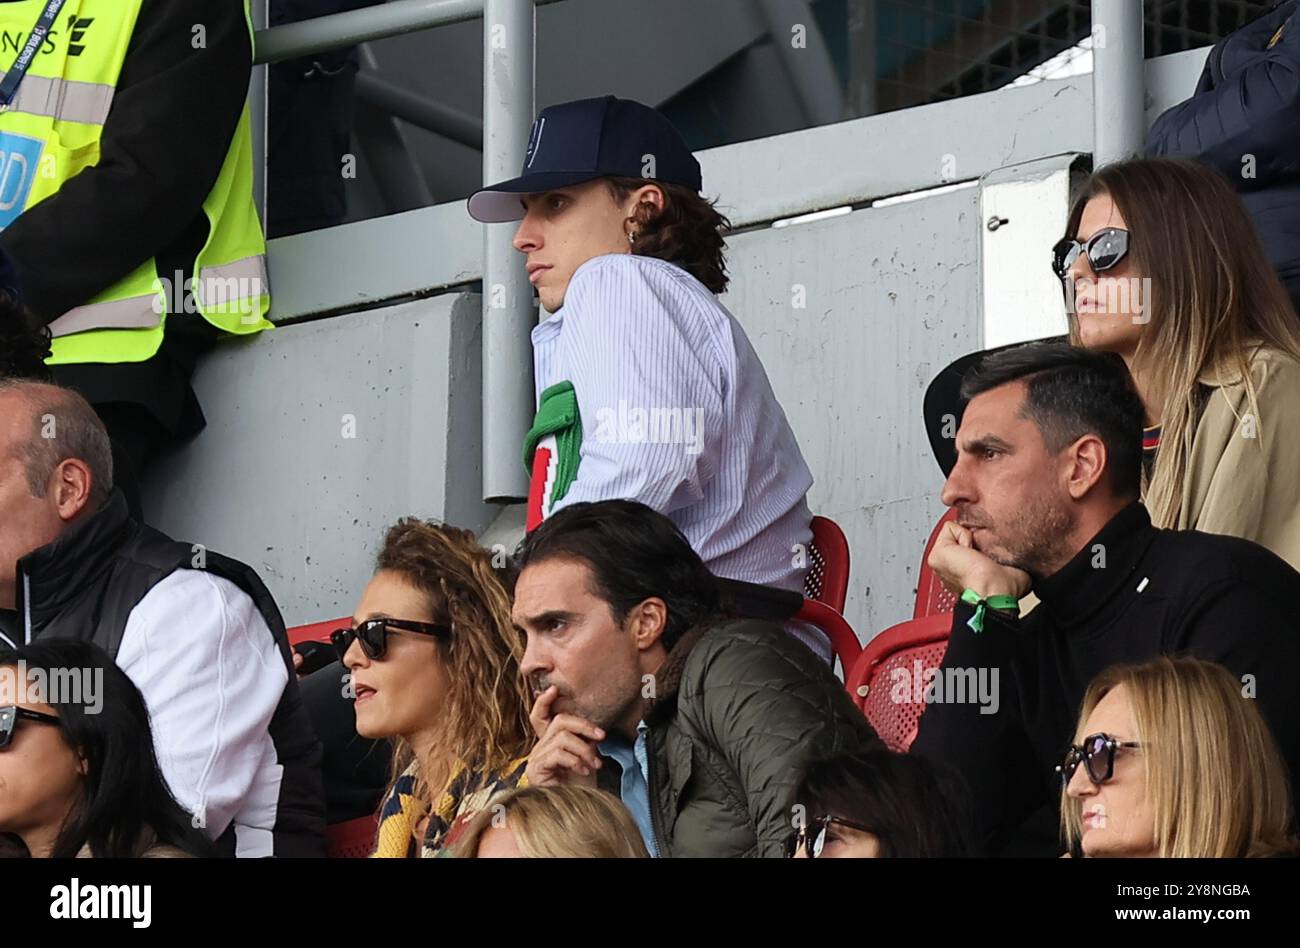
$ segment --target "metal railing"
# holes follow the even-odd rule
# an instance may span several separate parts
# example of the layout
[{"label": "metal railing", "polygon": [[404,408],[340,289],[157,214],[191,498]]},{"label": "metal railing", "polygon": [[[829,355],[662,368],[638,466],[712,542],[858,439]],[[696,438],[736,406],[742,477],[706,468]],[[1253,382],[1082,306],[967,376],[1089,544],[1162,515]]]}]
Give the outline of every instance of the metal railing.
[{"label": "metal railing", "polygon": [[[254,63],[265,65],[483,17],[484,111],[482,123],[372,76],[358,90],[396,115],[440,128],[458,141],[483,144],[483,180],[487,182],[514,176],[525,151],[535,110],[535,8],[559,0],[394,0],[388,3],[271,28],[256,33]],[[530,332],[535,320],[531,286],[512,246],[513,224],[484,224],[482,376],[483,427],[482,494],[486,502],[507,502],[524,498],[527,492],[527,478],[518,452],[532,421],[534,398]]]},{"label": "metal railing", "polygon": [[[255,65],[284,61],[351,46],[366,42],[482,18],[486,0],[391,0],[386,3],[349,12],[314,18],[257,32],[254,60]],[[544,6],[560,0],[533,0],[534,6]]]},{"label": "metal railing", "polygon": [[[482,145],[484,182],[513,176],[525,151],[535,110],[535,8],[560,0],[394,0],[380,5],[257,31],[254,60],[258,65],[287,60],[483,17],[484,111],[482,123],[371,75],[360,92],[391,113],[465,143]],[[526,496],[527,481],[518,449],[531,423],[534,400],[530,333],[535,320],[532,289],[512,247],[513,224],[484,224],[482,383],[483,425],[483,498],[490,502],[507,502]],[[1144,131],[1143,8],[1136,0],[1092,0],[1093,37],[1106,36],[1097,46],[1094,73],[1095,162],[1099,164],[1139,152]],[[839,91],[825,57],[785,57],[787,68],[803,102],[822,122],[835,120],[842,106]],[[761,9],[770,25],[808,11],[807,0],[761,0]],[[872,10],[875,3],[861,2],[862,10]]]},{"label": "metal railing", "polygon": [[1094,138],[1093,161],[1098,166],[1140,154],[1143,148],[1146,130],[1145,95],[1144,17],[1142,4],[1129,0],[1092,0]]}]

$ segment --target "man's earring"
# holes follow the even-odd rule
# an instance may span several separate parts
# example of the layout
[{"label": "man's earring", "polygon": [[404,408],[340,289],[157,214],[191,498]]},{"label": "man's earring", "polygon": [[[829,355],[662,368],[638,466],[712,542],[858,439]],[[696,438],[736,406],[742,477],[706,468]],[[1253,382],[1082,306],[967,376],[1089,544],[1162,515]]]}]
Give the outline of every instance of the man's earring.
[{"label": "man's earring", "polygon": [[636,233],[630,230],[627,234],[629,244],[634,245],[636,240]]}]

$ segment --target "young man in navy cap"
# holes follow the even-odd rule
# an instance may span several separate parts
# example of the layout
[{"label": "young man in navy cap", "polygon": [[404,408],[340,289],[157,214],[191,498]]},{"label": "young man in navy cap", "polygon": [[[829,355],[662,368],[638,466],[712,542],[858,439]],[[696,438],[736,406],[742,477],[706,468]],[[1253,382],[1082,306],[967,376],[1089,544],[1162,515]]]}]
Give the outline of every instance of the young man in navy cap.
[{"label": "young man in navy cap", "polygon": [[[532,332],[539,410],[524,451],[533,471],[527,529],[564,506],[583,501],[635,499],[671,517],[715,575],[801,591],[811,533],[806,495],[813,479],[765,372],[742,328],[716,297],[728,287],[722,233],[728,221],[701,195],[701,168],[676,129],[654,108],[610,96],[555,105],[542,111],[534,125],[520,177],[480,190],[469,199],[469,213],[480,222],[520,221],[514,240],[548,316]],[[827,658],[830,650],[818,632],[795,628],[794,633]]]}]

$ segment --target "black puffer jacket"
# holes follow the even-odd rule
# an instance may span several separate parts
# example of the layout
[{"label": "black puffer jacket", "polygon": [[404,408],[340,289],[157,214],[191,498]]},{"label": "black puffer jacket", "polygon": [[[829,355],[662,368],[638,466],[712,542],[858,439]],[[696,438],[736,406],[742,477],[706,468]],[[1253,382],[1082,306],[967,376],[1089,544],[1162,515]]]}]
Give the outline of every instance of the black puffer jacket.
[{"label": "black puffer jacket", "polygon": [[1146,150],[1150,155],[1195,158],[1217,169],[1234,185],[1253,218],[1270,259],[1300,310],[1300,0],[1287,0],[1263,16],[1225,38],[1212,48],[1193,96],[1162,114],[1150,129]]}]

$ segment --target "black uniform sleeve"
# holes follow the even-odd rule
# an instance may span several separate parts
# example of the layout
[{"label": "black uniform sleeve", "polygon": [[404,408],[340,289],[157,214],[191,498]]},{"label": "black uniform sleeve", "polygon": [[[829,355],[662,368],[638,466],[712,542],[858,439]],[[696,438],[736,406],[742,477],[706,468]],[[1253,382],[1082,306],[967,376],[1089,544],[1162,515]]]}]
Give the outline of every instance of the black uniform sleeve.
[{"label": "black uniform sleeve", "polygon": [[[0,237],[0,247],[13,256],[23,288],[26,305],[46,324],[93,297],[151,257],[158,256],[193,223],[220,172],[247,97],[252,61],[252,45],[241,0],[144,0],[102,138],[100,163],[66,182],[60,192],[25,212]],[[206,47],[194,48],[197,26],[205,29]]]},{"label": "black uniform sleeve", "polygon": [[1037,759],[1025,730],[1017,694],[1015,662],[1012,641],[1020,621],[988,611],[983,632],[975,633],[966,624],[973,614],[972,606],[959,601],[953,615],[953,626],[941,669],[987,669],[990,676],[997,670],[996,705],[983,706],[973,702],[928,704],[920,720],[919,732],[909,750],[957,774],[969,795],[964,808],[972,822],[971,835],[982,853],[996,853],[1031,813],[1047,802],[1043,794],[1044,775],[1037,770]]}]

